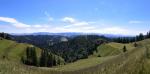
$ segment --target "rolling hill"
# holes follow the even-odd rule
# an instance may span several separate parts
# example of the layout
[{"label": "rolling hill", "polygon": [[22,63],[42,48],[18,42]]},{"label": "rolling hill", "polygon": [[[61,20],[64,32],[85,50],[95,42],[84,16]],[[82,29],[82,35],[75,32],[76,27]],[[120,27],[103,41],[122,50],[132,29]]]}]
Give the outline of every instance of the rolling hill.
[{"label": "rolling hill", "polygon": [[[108,43],[101,45],[97,48],[97,52],[95,51],[93,55],[90,55],[88,59],[82,59],[75,62],[71,63],[65,65],[55,66],[51,68],[41,67],[28,66],[21,63],[20,60],[21,57],[22,55],[23,57],[26,47],[31,46],[33,45],[22,43],[18,43],[14,41],[3,39],[1,40],[0,41],[0,74],[146,74],[150,73],[149,71],[150,67],[150,62],[149,57],[150,49],[149,51],[150,45],[150,39],[148,39],[141,41],[137,42],[138,46],[136,47],[134,47],[133,43],[125,44],[117,43],[111,42],[113,43]],[[127,47],[127,52],[122,52],[122,49],[124,45]],[[36,51],[40,56],[40,53],[41,49],[37,47],[36,46]],[[101,54],[101,57],[98,57],[99,54]]]},{"label": "rolling hill", "polygon": [[1,39],[0,42],[0,54],[1,58],[4,57],[9,60],[19,60],[23,55],[24,57],[25,52],[27,47],[35,47],[36,49],[37,56],[40,57],[41,51],[42,49],[39,48],[33,45],[25,43],[18,43],[14,41],[5,39]]}]

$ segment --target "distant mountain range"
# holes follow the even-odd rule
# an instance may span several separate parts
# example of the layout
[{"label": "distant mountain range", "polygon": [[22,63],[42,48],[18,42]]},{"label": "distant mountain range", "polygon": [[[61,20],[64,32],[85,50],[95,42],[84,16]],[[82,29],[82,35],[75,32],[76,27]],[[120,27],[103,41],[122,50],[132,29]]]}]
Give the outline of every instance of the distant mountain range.
[{"label": "distant mountain range", "polygon": [[107,37],[111,38],[120,37],[130,36],[132,35],[128,35],[114,34],[107,34],[93,33],[89,33],[75,32],[69,32],[57,33],[43,32],[36,32],[34,33],[9,33],[12,35],[20,35],[18,36],[23,35],[57,35],[70,37],[74,36],[83,35],[98,35]]}]

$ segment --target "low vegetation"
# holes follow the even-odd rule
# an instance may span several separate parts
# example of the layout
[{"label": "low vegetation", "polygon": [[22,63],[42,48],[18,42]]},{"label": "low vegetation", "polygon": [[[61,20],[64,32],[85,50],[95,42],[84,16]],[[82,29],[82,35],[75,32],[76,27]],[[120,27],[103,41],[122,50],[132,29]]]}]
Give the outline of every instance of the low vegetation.
[{"label": "low vegetation", "polygon": [[[14,41],[10,40],[4,39],[4,37],[0,37],[1,38],[0,43],[0,74],[149,74],[150,64],[150,39],[145,39],[141,41],[129,43],[121,43],[109,42],[99,39],[95,39],[97,40],[93,42],[98,42],[97,46],[94,44],[93,51],[91,54],[86,55],[87,57],[83,59],[84,58],[79,58],[75,61],[71,63],[65,62],[67,60],[65,60],[59,56],[57,56],[61,54],[56,55],[52,52],[49,50],[41,49],[33,45],[28,44],[24,43],[18,43]],[[85,48],[81,49],[80,49],[81,54],[77,53],[75,54],[81,57],[85,52]],[[87,43],[85,39],[85,43],[84,41],[84,37],[83,39],[83,43],[81,41],[81,44]],[[81,48],[83,46],[77,46]],[[75,40],[75,42],[79,42],[77,41]],[[74,57],[70,57],[70,59],[72,58]],[[87,41],[87,42],[91,42],[89,41]],[[69,56],[71,55],[70,53]]]}]

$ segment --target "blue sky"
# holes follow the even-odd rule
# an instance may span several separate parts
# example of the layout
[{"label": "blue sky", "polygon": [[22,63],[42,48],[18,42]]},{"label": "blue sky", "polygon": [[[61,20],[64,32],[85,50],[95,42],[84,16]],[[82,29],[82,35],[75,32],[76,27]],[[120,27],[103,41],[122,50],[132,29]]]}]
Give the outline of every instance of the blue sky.
[{"label": "blue sky", "polygon": [[0,0],[0,32],[17,33],[22,33],[43,32],[74,32],[97,33],[116,34],[135,35],[139,33],[143,33],[147,32],[150,28],[150,0]]}]

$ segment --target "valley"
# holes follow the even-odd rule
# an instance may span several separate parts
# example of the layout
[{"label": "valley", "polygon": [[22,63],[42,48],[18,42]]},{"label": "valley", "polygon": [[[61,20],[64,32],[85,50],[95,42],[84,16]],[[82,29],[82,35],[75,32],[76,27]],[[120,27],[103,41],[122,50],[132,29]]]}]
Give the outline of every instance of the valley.
[{"label": "valley", "polygon": [[[18,43],[15,41],[9,40],[2,38],[0,41],[0,66],[0,74],[111,74],[148,74],[149,72],[150,66],[149,59],[150,51],[149,47],[150,49],[149,43],[150,45],[150,39],[146,39],[141,41],[136,42],[137,44],[136,48],[134,45],[136,43],[127,43],[125,44],[113,42],[107,42],[99,45],[96,50],[94,50],[93,54],[91,54],[87,57],[89,58],[80,59],[74,62],[73,62],[51,67],[43,67],[29,66],[24,64],[19,60],[21,60],[21,56],[24,56],[27,47],[33,46],[35,46],[30,44],[24,43]],[[40,56],[42,49],[36,47],[37,57],[41,57]],[[123,51],[123,47],[126,46],[126,52]]]}]

